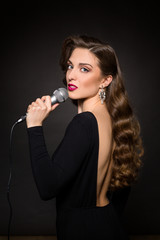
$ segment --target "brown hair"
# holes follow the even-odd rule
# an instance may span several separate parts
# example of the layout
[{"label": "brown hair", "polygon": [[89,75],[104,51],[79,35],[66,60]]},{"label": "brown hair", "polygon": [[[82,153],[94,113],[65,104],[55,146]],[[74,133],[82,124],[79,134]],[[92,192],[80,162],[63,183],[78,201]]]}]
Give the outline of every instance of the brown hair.
[{"label": "brown hair", "polygon": [[[118,59],[114,50],[109,44],[101,42],[101,41],[95,38],[87,36],[70,36],[66,38],[62,46],[62,51],[60,61],[61,67],[65,74],[67,70],[67,62],[72,53],[75,48],[85,48],[92,52],[99,60],[99,66],[102,72],[105,76],[112,75],[113,79],[111,83],[106,90],[106,102],[108,110],[112,120],[112,124],[113,138],[115,143],[115,147],[113,150],[113,170],[111,179],[110,184],[110,190],[114,190],[126,186],[130,185],[137,180],[139,170],[142,165],[141,156],[143,155],[143,151],[142,140],[140,136],[140,125],[138,121],[133,113],[126,90],[125,89],[121,70],[119,64]],[[64,84],[66,81],[64,77]]]}]

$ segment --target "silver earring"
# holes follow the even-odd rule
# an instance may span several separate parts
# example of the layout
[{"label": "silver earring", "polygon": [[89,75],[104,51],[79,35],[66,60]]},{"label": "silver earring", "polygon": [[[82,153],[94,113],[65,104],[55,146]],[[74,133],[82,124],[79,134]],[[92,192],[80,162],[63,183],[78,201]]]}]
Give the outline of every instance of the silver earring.
[{"label": "silver earring", "polygon": [[106,93],[102,85],[100,92],[99,91],[99,95],[101,102],[102,105],[105,100],[106,98]]}]

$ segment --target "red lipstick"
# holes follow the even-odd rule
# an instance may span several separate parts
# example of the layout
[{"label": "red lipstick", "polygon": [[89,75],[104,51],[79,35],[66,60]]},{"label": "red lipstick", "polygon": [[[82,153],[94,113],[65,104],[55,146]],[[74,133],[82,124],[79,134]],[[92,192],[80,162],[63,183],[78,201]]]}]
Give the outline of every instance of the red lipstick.
[{"label": "red lipstick", "polygon": [[73,84],[68,84],[68,89],[69,91],[73,91],[77,89],[78,87]]}]

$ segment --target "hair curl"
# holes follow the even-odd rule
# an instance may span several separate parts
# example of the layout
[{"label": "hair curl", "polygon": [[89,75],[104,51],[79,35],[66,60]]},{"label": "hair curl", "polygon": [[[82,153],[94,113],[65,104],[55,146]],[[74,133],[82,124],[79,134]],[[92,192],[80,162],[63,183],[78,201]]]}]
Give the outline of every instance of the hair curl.
[{"label": "hair curl", "polygon": [[[112,120],[112,125],[113,137],[115,144],[112,155],[113,159],[113,169],[109,189],[113,190],[124,187],[130,185],[136,181],[138,176],[139,170],[142,165],[141,156],[142,158],[143,152],[142,139],[140,135],[140,125],[131,107],[127,93],[126,88],[125,90],[122,74],[118,60],[118,59],[114,50],[109,44],[101,42],[101,41],[95,38],[84,35],[82,36],[70,36],[63,42],[61,55],[60,60],[60,64],[62,69],[66,74],[67,68],[67,62],[72,53],[75,48],[85,48],[92,52],[96,56],[99,61],[99,66],[104,76],[112,75],[113,79],[109,86],[107,87],[106,92],[106,102],[109,113]],[[63,82],[66,83],[66,79],[64,77]]]}]

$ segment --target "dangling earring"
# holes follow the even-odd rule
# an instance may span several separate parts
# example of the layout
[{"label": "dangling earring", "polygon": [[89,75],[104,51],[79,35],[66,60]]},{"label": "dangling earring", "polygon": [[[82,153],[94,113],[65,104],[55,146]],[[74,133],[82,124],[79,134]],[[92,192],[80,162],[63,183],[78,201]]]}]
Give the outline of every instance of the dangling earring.
[{"label": "dangling earring", "polygon": [[100,101],[101,99],[101,103],[102,105],[105,100],[106,98],[106,93],[103,87],[103,84],[102,87],[99,89],[101,89],[99,93]]}]

